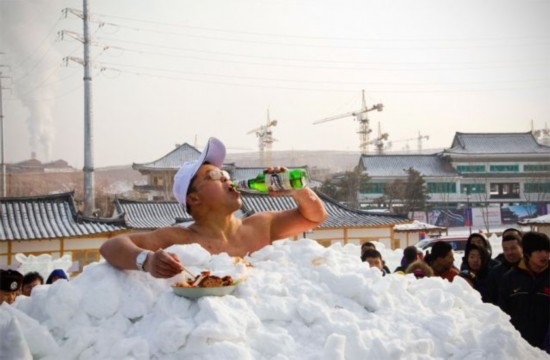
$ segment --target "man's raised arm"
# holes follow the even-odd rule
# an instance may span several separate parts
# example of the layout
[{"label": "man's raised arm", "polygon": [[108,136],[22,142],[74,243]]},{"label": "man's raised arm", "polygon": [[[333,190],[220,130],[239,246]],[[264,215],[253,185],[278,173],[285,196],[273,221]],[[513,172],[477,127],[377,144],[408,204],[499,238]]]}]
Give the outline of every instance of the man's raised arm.
[{"label": "man's raised arm", "polygon": [[315,228],[324,222],[328,215],[322,201],[313,190],[306,188],[298,190],[290,191],[290,194],[296,202],[298,206],[294,209],[278,213],[274,213],[271,231],[272,240],[280,239],[295,235],[302,232]]}]

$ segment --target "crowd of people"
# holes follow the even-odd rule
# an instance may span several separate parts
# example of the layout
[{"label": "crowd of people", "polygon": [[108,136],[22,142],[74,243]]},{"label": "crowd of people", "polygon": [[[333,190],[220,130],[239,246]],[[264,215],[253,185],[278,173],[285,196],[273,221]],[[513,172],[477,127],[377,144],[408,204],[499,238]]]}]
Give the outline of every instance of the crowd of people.
[{"label": "crowd of people", "polygon": [[[430,251],[425,254],[414,246],[410,246],[404,249],[401,263],[393,272],[400,274],[413,274],[417,278],[436,276],[452,282],[456,276],[463,278],[480,294],[482,301],[498,306],[511,317],[511,323],[532,346],[538,347],[550,353],[550,270],[549,266],[550,250],[550,239],[546,234],[537,232],[528,232],[523,235],[519,229],[509,228],[502,233],[502,245],[503,253],[493,258],[492,248],[487,238],[482,233],[473,233],[468,237],[460,268],[454,266],[454,253],[451,245],[444,241],[435,242]],[[384,267],[384,262],[381,255],[370,242],[365,242],[361,248],[361,259],[372,267],[377,267],[385,276],[390,270]]]},{"label": "crowd of people", "polygon": [[[21,295],[27,296],[31,296],[32,290],[35,287],[39,285],[44,285],[44,278],[37,272],[29,272],[24,275],[18,271],[9,269],[7,270],[0,269],[0,305],[5,302],[9,304],[14,303],[16,298]],[[54,269],[47,278],[45,285],[49,285],[61,279],[68,281],[69,279],[64,270],[60,269]]]}]

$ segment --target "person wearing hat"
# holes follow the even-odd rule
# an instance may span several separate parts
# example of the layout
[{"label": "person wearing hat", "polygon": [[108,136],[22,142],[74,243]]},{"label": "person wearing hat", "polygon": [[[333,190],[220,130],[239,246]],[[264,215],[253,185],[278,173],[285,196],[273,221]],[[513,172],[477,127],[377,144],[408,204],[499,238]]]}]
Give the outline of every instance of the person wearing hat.
[{"label": "person wearing hat", "polygon": [[[327,214],[323,204],[316,194],[308,188],[285,191],[284,195],[290,195],[297,204],[296,208],[284,211],[260,212],[243,219],[237,218],[232,214],[242,207],[241,195],[233,186],[228,173],[221,169],[225,158],[225,147],[221,141],[215,138],[210,138],[199,160],[184,163],[174,177],[173,193],[176,199],[194,219],[194,223],[187,228],[176,226],[162,228],[149,232],[119,235],[106,241],[100,248],[101,255],[112,265],[120,269],[135,269],[145,271],[158,278],[169,278],[181,272],[183,267],[176,255],[162,250],[172,245],[198,243],[212,254],[225,253],[231,256],[244,256],[272,243],[272,241],[289,237],[317,227],[325,220]],[[275,173],[284,171],[284,168],[270,168],[265,171]]]},{"label": "person wearing hat", "polygon": [[47,279],[46,282],[46,284],[52,284],[57,281],[60,280],[69,280],[67,275],[64,270],[60,269],[54,269],[50,274]]},{"label": "person wearing hat", "polygon": [[420,259],[420,255],[421,251],[415,246],[409,246],[404,249],[403,254],[400,265],[394,270],[394,274],[395,273],[405,274],[406,270],[410,264]]},{"label": "person wearing hat", "polygon": [[550,245],[550,239],[546,234],[537,232],[529,232],[524,234],[522,239],[523,251],[523,256],[517,267],[511,268],[503,277],[499,295],[499,305],[503,311],[510,315],[512,324],[531,345],[543,349],[544,340],[550,325],[550,271],[549,267]]},{"label": "person wearing hat", "polygon": [[11,305],[15,300],[19,293],[22,285],[23,275],[17,271],[13,270],[6,270],[0,269],[0,304],[6,302]]}]

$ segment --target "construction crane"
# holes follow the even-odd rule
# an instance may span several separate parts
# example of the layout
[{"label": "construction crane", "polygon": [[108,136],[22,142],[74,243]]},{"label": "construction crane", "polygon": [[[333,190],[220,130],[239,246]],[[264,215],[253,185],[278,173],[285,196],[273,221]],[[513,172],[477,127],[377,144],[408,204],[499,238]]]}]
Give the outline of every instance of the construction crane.
[{"label": "construction crane", "polygon": [[365,97],[365,92],[366,91],[362,90],[362,108],[356,111],[350,112],[343,114],[338,115],[315,121],[313,124],[319,124],[347,117],[354,116],[359,123],[359,129],[357,132],[360,137],[359,146],[363,155],[367,153],[369,143],[369,139],[368,135],[372,131],[369,126],[369,120],[366,113],[374,110],[381,111],[383,110],[383,104],[379,103],[379,104],[374,105],[370,108],[367,107]]},{"label": "construction crane", "polygon": [[367,145],[374,145],[378,154],[383,154],[384,150],[390,147],[391,147],[391,142],[388,141],[389,135],[388,133],[382,133],[381,128],[380,122],[378,122],[378,133],[376,138],[368,142]]},{"label": "construction crane", "polygon": [[[388,143],[388,147],[392,147],[393,143],[403,142],[407,142],[415,140],[417,141],[418,151],[419,154],[422,153],[422,146],[423,140],[429,140],[429,136],[427,135],[423,135],[419,132],[417,137],[405,139],[396,140]],[[405,147],[405,148],[408,153],[410,147],[407,143]]]},{"label": "construction crane", "polygon": [[545,122],[545,128],[536,130],[535,131],[533,122],[531,119],[531,131],[533,135],[538,142],[543,145],[550,146],[550,129],[549,129],[547,124]]},{"label": "construction crane", "polygon": [[247,135],[251,134],[255,134],[258,138],[259,150],[259,157],[261,165],[265,167],[272,167],[272,156],[271,151],[273,142],[277,140],[273,138],[272,127],[277,126],[277,120],[271,120],[270,115],[269,108],[267,111],[267,117],[266,124],[259,127],[251,130],[247,132]]}]

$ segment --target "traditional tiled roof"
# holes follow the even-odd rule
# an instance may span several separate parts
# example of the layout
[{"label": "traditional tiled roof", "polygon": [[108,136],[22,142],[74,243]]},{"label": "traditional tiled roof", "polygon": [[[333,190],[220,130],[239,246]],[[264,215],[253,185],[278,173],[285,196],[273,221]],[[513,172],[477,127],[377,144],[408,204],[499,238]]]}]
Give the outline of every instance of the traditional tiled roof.
[{"label": "traditional tiled roof", "polygon": [[444,154],[473,154],[477,155],[486,154],[550,154],[550,147],[544,145],[538,144],[535,138],[531,132],[521,133],[465,133],[457,132],[452,143],[451,148],[445,150]]},{"label": "traditional tiled roof", "polygon": [[[402,216],[387,214],[371,214],[365,211],[360,211],[347,208],[339,204],[334,200],[321,193],[318,193],[326,208],[328,216],[324,223],[318,227],[322,229],[349,227],[375,227],[383,225],[392,225],[409,221],[406,217]],[[242,197],[243,201],[243,211],[250,213],[265,211],[284,210],[295,208],[296,204],[292,197],[288,196],[279,196],[273,197],[268,195],[258,194],[246,194]]]},{"label": "traditional tiled roof", "polygon": [[116,214],[124,215],[126,224],[129,228],[140,229],[154,229],[164,227],[171,226],[179,222],[193,221],[191,217],[181,205],[175,201],[139,201],[116,198],[114,202]]},{"label": "traditional tiled roof", "polygon": [[[127,227],[137,229],[154,229],[173,225],[180,222],[192,222],[190,215],[175,201],[152,202],[148,201],[137,201],[122,199],[115,199],[116,212],[120,214],[124,213]],[[406,217],[387,214],[370,214],[364,211],[359,211],[346,208],[324,195],[319,194],[326,207],[329,217],[319,228],[362,227],[372,227],[380,225],[390,225],[407,222]],[[269,195],[242,193],[243,206],[235,215],[239,217],[244,217],[258,212],[287,210],[297,207],[295,202],[291,196],[281,196],[273,197]]]},{"label": "traditional tiled roof", "polygon": [[179,146],[175,149],[169,153],[159,159],[149,163],[143,163],[141,164],[135,163],[132,165],[133,169],[140,171],[155,170],[172,170],[177,171],[185,162],[197,160],[200,156],[201,152],[194,147],[186,143],[182,144],[184,145]]},{"label": "traditional tiled roof", "polygon": [[440,154],[432,154],[430,155],[365,155],[361,156],[362,165],[369,177],[403,177],[407,175],[406,170],[411,167],[420,172],[421,176],[433,177],[453,177],[459,175],[447,159],[443,158]]},{"label": "traditional tiled roof", "polygon": [[[124,216],[125,221],[128,228],[148,230],[171,226],[182,223],[192,223],[194,220],[180,204],[175,201],[140,201],[118,198],[114,201],[116,214],[120,216]],[[238,217],[246,216],[239,210],[234,215]]]},{"label": "traditional tiled roof", "polygon": [[77,212],[74,202],[73,192],[50,195],[23,197],[0,198],[0,214],[1,218],[0,229],[0,240],[25,240],[82,237],[99,234],[106,234],[125,229],[122,219],[112,219],[88,218],[81,215]]}]

